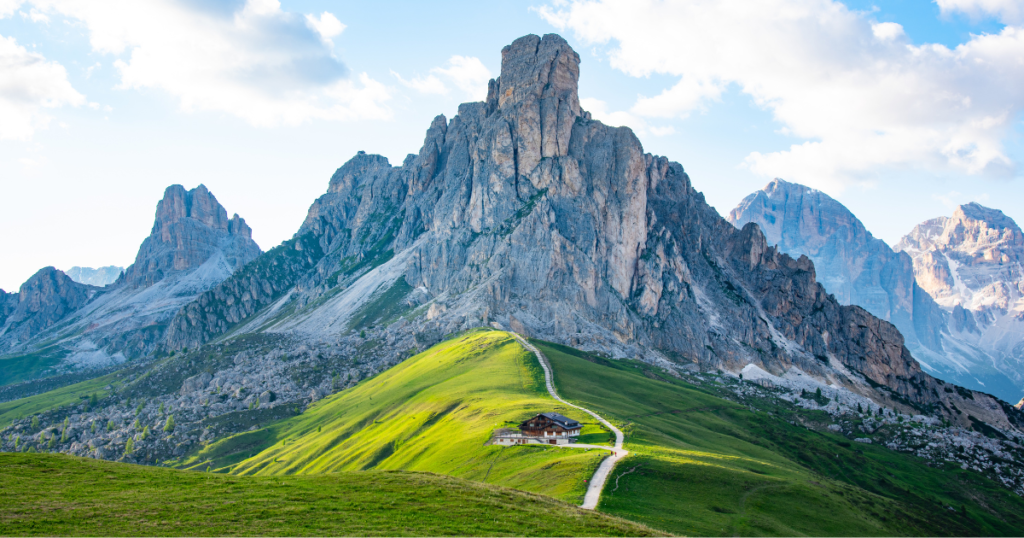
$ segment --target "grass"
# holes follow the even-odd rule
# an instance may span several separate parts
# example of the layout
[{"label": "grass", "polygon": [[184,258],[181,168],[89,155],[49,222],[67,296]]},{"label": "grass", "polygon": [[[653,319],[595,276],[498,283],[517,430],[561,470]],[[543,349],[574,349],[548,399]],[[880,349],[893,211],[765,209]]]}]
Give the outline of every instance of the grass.
[{"label": "grass", "polygon": [[[583,422],[590,417],[555,401],[543,389],[543,375],[535,358],[506,333],[480,329],[442,343],[354,387],[316,403],[303,414],[255,431],[234,435],[206,447],[184,462],[185,467],[219,469],[242,475],[289,475],[377,469],[435,472],[545,494],[571,503],[581,503],[587,481],[607,452],[535,445],[504,448],[487,444],[495,428],[513,426],[537,413],[553,410]],[[584,432],[606,441],[607,434],[596,428]]]},{"label": "grass", "polygon": [[65,353],[51,346],[43,350],[31,353],[0,358],[0,386],[35,379],[44,375],[60,364]]},{"label": "grass", "polygon": [[394,471],[361,472],[281,477],[240,477],[116,463],[49,454],[0,454],[0,536],[72,535],[83,536],[312,536],[341,535],[384,536],[491,536],[524,535],[547,536],[650,536],[653,530],[613,517],[588,511],[542,496],[435,474]]},{"label": "grass", "polygon": [[877,446],[850,442],[838,435],[824,434],[794,425],[783,418],[788,409],[772,407],[770,402],[757,403],[765,412],[752,411],[637,362],[604,360],[569,348],[536,341],[552,363],[559,395],[592,409],[623,428],[631,455],[618,464],[602,496],[600,510],[674,533],[704,535],[1017,535],[1024,526],[1024,500],[974,472],[927,467],[925,460]]},{"label": "grass", "polygon": [[61,407],[78,404],[93,394],[100,398],[104,397],[110,392],[104,388],[108,385],[115,386],[120,385],[121,381],[115,372],[107,375],[78,383],[33,396],[0,403],[0,428],[7,427],[14,420]]}]

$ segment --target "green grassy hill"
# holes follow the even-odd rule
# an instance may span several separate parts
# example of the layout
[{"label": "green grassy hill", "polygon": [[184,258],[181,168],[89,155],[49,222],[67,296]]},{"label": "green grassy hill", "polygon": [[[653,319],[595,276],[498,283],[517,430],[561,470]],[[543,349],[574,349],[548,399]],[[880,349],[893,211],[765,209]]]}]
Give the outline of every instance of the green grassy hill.
[{"label": "green grassy hill", "polygon": [[[789,423],[798,413],[814,413],[780,406],[780,402],[757,401],[758,412],[634,361],[611,361],[552,344],[536,342],[551,360],[560,394],[615,421],[627,434],[626,448],[634,453],[619,464],[604,492],[600,510],[673,533],[697,535],[1008,535],[1024,527],[1024,500],[972,471],[930,469],[923,459],[821,433]],[[445,342],[353,388],[323,400],[303,414],[264,429],[224,439],[191,458],[186,465],[220,467],[235,474],[282,475],[373,469],[428,471],[493,483],[579,502],[587,479],[604,454],[540,447],[498,447],[485,445],[494,428],[511,425],[537,412],[552,409],[582,421],[589,418],[554,402],[544,390],[537,360],[504,332],[480,330]],[[607,431],[589,435],[607,442]]]},{"label": "green grassy hill", "polygon": [[328,535],[399,536],[489,536],[512,535],[557,536],[649,536],[652,530],[620,519],[587,511],[547,497],[435,474],[382,471],[279,477],[241,477],[116,463],[48,454],[0,454],[0,536],[74,535],[81,536],[324,536]]},{"label": "green grassy hill", "polygon": [[[179,473],[152,476],[191,500],[194,513],[212,512],[217,525],[209,533],[267,533],[281,525],[281,534],[525,533],[529,530],[463,521],[521,509],[520,503],[543,502],[552,509],[571,509],[537,493],[578,505],[587,482],[605,452],[540,446],[500,447],[487,444],[495,428],[512,426],[535,413],[553,410],[587,423],[593,419],[552,399],[545,391],[538,362],[507,333],[479,329],[444,342],[352,388],[319,401],[303,413],[260,429],[224,438],[175,463],[192,470],[218,470],[235,476],[126,466],[109,467],[121,473]],[[927,460],[801,426],[829,421],[821,412],[799,409],[777,399],[753,398],[739,402],[718,383],[736,383],[723,378],[696,387],[642,362],[608,360],[562,346],[537,341],[551,361],[560,395],[596,411],[623,428],[631,455],[619,463],[604,491],[599,511],[678,535],[1017,535],[1024,526],[1024,500],[977,473],[953,467],[929,468]],[[126,523],[110,522],[111,528],[87,527],[52,509],[45,495],[30,494],[34,475],[42,492],[56,491],[50,481],[72,479],[70,507],[90,506],[85,514],[101,514],[123,490],[114,484],[124,476],[111,471],[112,481],[91,480],[96,496],[77,486],[73,472],[28,459],[18,466],[0,465],[0,473],[20,473],[17,482],[0,475],[1,533],[126,534],[132,522],[196,522],[203,517],[148,501],[145,509],[111,508]],[[426,491],[430,503],[388,513],[381,508],[350,508],[375,514],[360,528],[354,515],[329,528],[332,503],[331,483],[371,499],[373,484],[390,498],[400,498],[404,491]],[[535,528],[537,534],[593,534],[639,532],[621,527]],[[469,496],[501,491],[510,507],[483,497],[478,505],[446,491],[449,486]],[[326,488],[313,504],[273,505],[275,495],[298,501],[318,487]],[[609,442],[610,433],[590,423],[584,431],[587,442]],[[456,520],[441,526],[450,494]],[[189,532],[186,525],[151,531],[153,535]],[[9,521],[32,523],[42,527],[7,527]],[[222,507],[216,499],[225,492],[235,495]],[[114,465],[69,459],[77,465]]]},{"label": "green grassy hill", "polygon": [[927,466],[925,460],[877,446],[851,443],[839,435],[823,434],[789,422],[821,412],[806,412],[765,400],[745,402],[763,411],[753,412],[745,405],[728,401],[635,361],[608,361],[566,347],[534,341],[551,361],[559,394],[612,420],[627,433],[626,448],[633,452],[618,465],[599,505],[600,510],[683,535],[984,535],[1018,535],[1024,527],[1024,500],[979,474],[955,468],[938,469]]},{"label": "green grassy hill", "polygon": [[[221,469],[242,475],[285,475],[378,469],[434,472],[543,494],[580,504],[589,478],[607,451],[538,446],[507,448],[487,444],[495,428],[513,426],[539,412],[556,411],[586,423],[590,417],[552,399],[543,388],[543,375],[535,358],[506,333],[480,330],[446,341],[352,388],[318,402],[301,415],[256,431],[239,434],[214,443],[183,463],[183,467]],[[607,442],[611,434],[592,423],[582,431],[588,441]]]}]

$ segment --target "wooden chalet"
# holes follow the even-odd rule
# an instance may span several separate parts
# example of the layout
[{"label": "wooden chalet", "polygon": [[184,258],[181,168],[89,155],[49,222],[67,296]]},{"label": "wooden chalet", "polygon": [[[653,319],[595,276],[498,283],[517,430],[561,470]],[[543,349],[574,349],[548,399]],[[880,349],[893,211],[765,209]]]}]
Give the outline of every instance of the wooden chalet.
[{"label": "wooden chalet", "polygon": [[519,432],[506,431],[496,434],[494,443],[504,445],[533,444],[566,444],[574,442],[582,429],[582,425],[576,421],[557,413],[541,413],[519,424]]}]

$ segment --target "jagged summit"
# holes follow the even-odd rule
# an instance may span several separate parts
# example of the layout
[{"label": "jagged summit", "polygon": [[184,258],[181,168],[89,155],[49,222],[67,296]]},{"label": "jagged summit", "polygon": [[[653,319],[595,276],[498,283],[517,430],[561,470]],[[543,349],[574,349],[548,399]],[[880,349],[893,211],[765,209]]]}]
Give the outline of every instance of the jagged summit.
[{"label": "jagged summit", "polygon": [[862,306],[873,314],[896,325],[912,349],[924,347],[936,352],[942,352],[941,336],[944,321],[938,306],[915,282],[911,258],[905,254],[897,254],[886,244],[872,235],[858,218],[843,205],[823,192],[798,184],[775,179],[763,189],[747,196],[730,212],[728,220],[739,228],[752,221],[762,229],[769,243],[794,256],[806,255],[814,260],[818,279],[841,304]]},{"label": "jagged summit", "polygon": [[[775,179],[763,189],[748,196],[730,213],[729,220],[738,227],[753,221],[763,229],[768,240],[792,255],[806,255],[814,261],[818,279],[841,303],[861,305],[875,315],[896,325],[905,338],[907,346],[930,373],[948,381],[999,395],[1007,401],[1017,401],[1024,385],[1020,372],[1008,366],[1013,363],[985,342],[973,315],[956,304],[947,314],[925,288],[931,286],[933,279],[925,275],[925,281],[919,285],[921,259],[911,259],[910,252],[917,256],[922,251],[907,248],[908,238],[895,251],[869,233],[858,219],[837,201],[820,192],[801,185]],[[950,236],[974,230],[974,237],[1001,237],[1001,233],[972,219],[979,217],[990,223],[1002,223],[1004,231],[1016,227],[1011,222],[1007,225],[1001,212],[970,204],[961,207],[954,218],[942,217],[919,226],[916,237],[930,249],[937,242],[947,241]]]},{"label": "jagged summit", "polygon": [[[17,294],[4,294],[9,297],[0,306],[0,342],[6,342],[13,346],[31,338],[60,321],[86,303],[93,295],[95,288],[75,282],[63,272],[53,267],[45,267],[37,272],[24,283]],[[5,350],[0,347],[0,354]]]},{"label": "jagged summit", "polygon": [[[396,359],[400,349],[422,348],[458,331],[489,325],[602,353],[703,370],[761,371],[780,379],[800,373],[896,405],[906,402],[937,408],[947,400],[993,424],[1010,425],[1000,408],[941,390],[937,381],[921,371],[896,327],[855,306],[843,306],[815,281],[815,265],[806,257],[792,258],[769,244],[756,224],[738,230],[708,205],[679,164],[645,152],[631,129],[607,127],[578,108],[579,56],[557,35],[521,37],[503,50],[501,75],[490,84],[487,101],[462,104],[454,118],[436,117],[427,130],[422,149],[395,168],[383,157],[359,153],[335,172],[326,193],[314,202],[295,239],[265,257],[266,274],[248,270],[199,297],[171,322],[166,346],[192,349],[229,330],[273,333],[312,342],[364,338],[385,341]],[[400,320],[364,318],[386,296],[394,312],[406,312]],[[847,231],[866,240],[874,239],[851,219]]]},{"label": "jagged summit", "polygon": [[242,218],[236,214],[229,220],[224,208],[203,184],[188,192],[180,185],[170,185],[157,206],[154,224],[150,236],[145,239],[141,246],[134,264],[128,268],[118,282],[135,288],[150,286],[173,274],[197,268],[217,256],[222,257],[227,266],[233,271],[259,255],[261,251],[251,238],[251,230]]}]

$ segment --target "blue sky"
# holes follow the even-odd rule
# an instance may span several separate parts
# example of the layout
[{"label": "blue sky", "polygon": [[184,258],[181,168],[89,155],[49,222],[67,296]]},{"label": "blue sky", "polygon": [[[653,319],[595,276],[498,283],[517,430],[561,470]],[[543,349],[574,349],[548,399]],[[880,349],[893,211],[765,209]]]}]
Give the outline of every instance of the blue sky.
[{"label": "blue sky", "polygon": [[892,244],[921,220],[951,213],[955,204],[978,200],[1024,223],[1024,183],[1019,163],[1024,159],[1024,4],[1019,0],[908,0],[842,3],[823,0],[768,0],[756,2],[531,1],[523,2],[385,2],[138,0],[0,0],[0,237],[5,255],[0,267],[0,288],[12,291],[40,267],[128,265],[151,227],[155,204],[168,184],[206,185],[229,211],[247,219],[261,248],[268,249],[295,233],[313,199],[325,191],[331,173],[359,150],[383,154],[395,164],[418,150],[429,121],[440,112],[451,118],[460,102],[481,99],[488,78],[499,74],[501,48],[525,33],[561,33],[581,54],[580,92],[584,107],[608,123],[633,127],[647,150],[679,162],[723,216],[744,197],[776,176],[818,187],[847,205],[875,235]]}]

